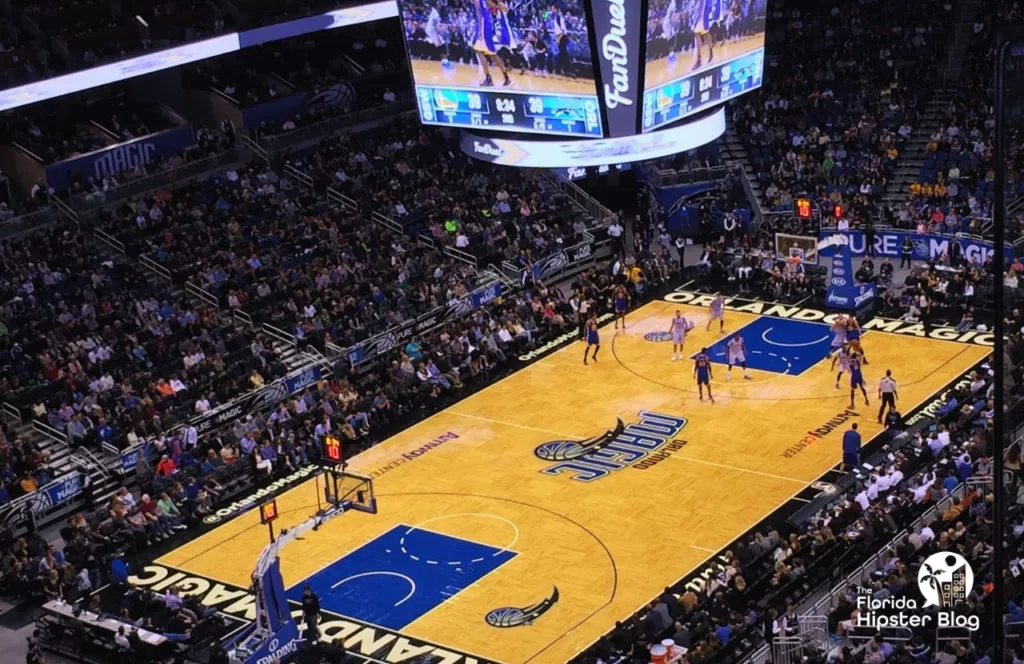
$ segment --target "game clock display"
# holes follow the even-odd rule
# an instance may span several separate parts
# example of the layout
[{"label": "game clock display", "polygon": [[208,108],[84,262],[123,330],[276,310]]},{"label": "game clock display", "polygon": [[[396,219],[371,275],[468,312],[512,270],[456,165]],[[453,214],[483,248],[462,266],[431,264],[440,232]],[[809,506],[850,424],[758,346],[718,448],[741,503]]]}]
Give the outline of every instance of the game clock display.
[{"label": "game clock display", "polygon": [[602,129],[597,96],[554,95],[545,93],[523,94],[484,89],[465,89],[418,86],[417,91],[421,120],[424,124],[448,124],[452,126],[586,137],[602,137]]},{"label": "game clock display", "polygon": [[762,82],[764,49],[758,50],[717,66],[697,72],[691,75],[645,91],[643,98],[643,131],[648,132],[677,121],[711,106],[760,86]]}]

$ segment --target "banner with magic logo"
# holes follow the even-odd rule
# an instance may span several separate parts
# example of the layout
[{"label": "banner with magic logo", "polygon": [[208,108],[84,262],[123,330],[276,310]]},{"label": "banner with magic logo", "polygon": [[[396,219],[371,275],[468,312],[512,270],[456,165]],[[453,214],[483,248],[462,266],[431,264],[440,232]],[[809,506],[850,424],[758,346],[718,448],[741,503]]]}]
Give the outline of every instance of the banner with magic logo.
[{"label": "banner with magic logo", "polygon": [[312,90],[300,92],[244,109],[242,113],[243,122],[246,128],[257,129],[264,123],[281,122],[310,110],[331,110],[343,113],[351,112],[356,102],[356,94],[354,89],[348,82],[339,82],[320,90]]},{"label": "banner with magic logo", "polygon": [[124,171],[140,165],[148,165],[162,158],[170,156],[187,148],[194,144],[194,130],[189,124],[164,131],[58,162],[47,167],[45,174],[47,184],[59,192],[68,189],[71,176],[75,175],[83,179],[92,178],[98,181],[109,175],[117,176]]},{"label": "banner with magic logo", "polygon": [[[962,256],[969,262],[973,260],[980,264],[992,256],[995,252],[993,244],[979,237],[962,234],[957,235],[945,234],[921,234],[903,230],[879,228],[875,230],[873,242],[875,256],[896,259],[901,257],[905,238],[910,237],[912,250],[911,259],[915,261],[933,261],[944,255],[948,257],[953,244],[957,244]],[[835,235],[841,235],[847,239],[849,253],[855,257],[864,257],[867,253],[867,242],[865,234],[858,230],[841,231],[831,230],[822,230],[819,234],[819,240],[824,240]],[[819,256],[828,258],[832,256],[835,250],[835,245],[819,248]],[[1007,245],[1004,249],[1004,255],[1007,260],[1013,260],[1013,247]]]}]

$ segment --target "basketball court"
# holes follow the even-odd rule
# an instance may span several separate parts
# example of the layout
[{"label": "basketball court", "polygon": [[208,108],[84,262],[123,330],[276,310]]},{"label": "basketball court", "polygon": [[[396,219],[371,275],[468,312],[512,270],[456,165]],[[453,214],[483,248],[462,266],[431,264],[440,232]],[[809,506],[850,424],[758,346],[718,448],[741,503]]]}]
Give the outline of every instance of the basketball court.
[{"label": "basketball court", "polygon": [[[522,93],[536,92],[541,93],[583,95],[596,96],[596,84],[593,79],[573,78],[555,74],[544,74],[528,72],[521,76],[518,69],[509,70],[511,84],[506,87],[502,86],[503,79],[500,71],[496,65],[490,65],[495,90],[505,90]],[[484,78],[480,67],[475,62],[471,64],[452,63],[451,68],[444,68],[439,61],[429,61],[412,59],[411,63],[414,79],[417,85],[472,88],[479,87]]]},{"label": "basketball court", "polygon": [[[674,63],[667,57],[646,62],[644,89],[649,90],[691,74],[694,54],[691,44],[687,44],[686,49],[678,53]],[[714,47],[714,61],[707,62],[708,45],[702,46],[703,60],[702,65],[697,71],[709,70],[723,63],[764,46],[765,37],[764,32],[727,41]]]},{"label": "basketball court", "polygon": [[[850,409],[848,384],[836,391],[828,357],[831,317],[810,308],[732,301],[727,306],[725,335],[704,329],[711,297],[678,291],[630,313],[626,332],[615,334],[610,319],[602,326],[599,363],[583,366],[583,344],[570,338],[534,352],[538,361],[351,460],[348,470],[374,477],[378,514],[350,513],[290,544],[281,554],[283,576],[292,600],[310,582],[325,612],[337,617],[322,624],[325,638],[341,638],[346,647],[379,662],[565,662],[677,580],[690,573],[838,464],[842,431],[858,421],[866,442],[882,428],[875,422],[877,381],[890,368],[898,382],[901,412],[909,413],[990,353],[991,336],[876,320],[865,326],[864,348],[871,363],[864,370],[872,405]],[[233,594],[249,586],[252,565],[269,538],[255,509],[180,547],[138,573],[144,584],[176,573],[187,593],[205,593],[203,602],[245,615],[246,603]],[[697,323],[687,341],[687,356],[708,345],[714,361],[715,404],[697,401],[692,361],[671,362],[670,320],[678,309]],[[318,481],[310,480],[278,497],[278,529],[305,521],[317,508]],[[735,330],[744,334],[750,353],[751,381],[735,370],[732,382],[725,382],[724,342]]]}]

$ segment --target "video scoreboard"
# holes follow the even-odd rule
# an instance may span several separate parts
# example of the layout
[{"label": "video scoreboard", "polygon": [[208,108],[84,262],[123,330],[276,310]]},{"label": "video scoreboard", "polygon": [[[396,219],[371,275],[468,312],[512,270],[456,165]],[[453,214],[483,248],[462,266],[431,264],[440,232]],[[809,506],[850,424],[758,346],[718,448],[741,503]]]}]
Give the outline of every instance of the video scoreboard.
[{"label": "video scoreboard", "polygon": [[715,67],[707,69],[645,91],[643,97],[643,132],[649,132],[674,122],[762,85],[764,52],[762,48]]},{"label": "video scoreboard", "polygon": [[459,127],[586,137],[599,137],[603,135],[597,96],[565,95],[542,93],[516,93],[495,89],[480,88],[476,89],[416,86],[421,121],[426,124],[446,124]]},{"label": "video scoreboard", "polygon": [[[556,3],[419,0],[397,0],[421,123],[463,128],[462,150],[478,159],[526,168],[585,167],[640,161],[692,149],[718,137],[724,129],[720,112],[725,102],[762,85],[765,54],[766,1],[704,3],[695,17],[692,8],[680,11],[675,3],[634,0],[560,0]],[[465,21],[467,3],[476,20]],[[535,139],[521,134],[544,134],[551,138]],[[521,135],[500,138],[501,133]]]}]

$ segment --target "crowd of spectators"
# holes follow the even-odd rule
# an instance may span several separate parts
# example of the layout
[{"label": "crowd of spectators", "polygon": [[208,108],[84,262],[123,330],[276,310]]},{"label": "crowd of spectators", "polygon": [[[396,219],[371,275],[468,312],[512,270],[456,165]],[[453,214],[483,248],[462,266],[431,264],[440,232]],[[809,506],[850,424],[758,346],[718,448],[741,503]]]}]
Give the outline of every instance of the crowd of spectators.
[{"label": "crowd of spectators", "polygon": [[[786,24],[773,35],[786,46],[768,58],[767,82],[759,93],[742,98],[732,109],[736,132],[745,142],[771,210],[792,211],[795,197],[807,197],[819,202],[824,210],[839,204],[856,224],[870,217],[881,218],[880,201],[895,164],[917,122],[917,116],[935,73],[935,65],[945,46],[944,34],[951,21],[952,3],[932,8],[914,2],[897,4],[876,1],[850,5],[801,5],[799,9],[775,9],[773,19]],[[853,56],[848,47],[855,42],[861,55]]]},{"label": "crowd of spectators", "polygon": [[[925,160],[911,189],[911,204],[918,217],[928,218],[931,225],[941,231],[981,233],[981,219],[991,219],[995,175],[994,152],[995,119],[992,74],[994,67],[994,33],[999,26],[1019,23],[1023,15],[1019,3],[984,2],[973,26],[971,39],[966,50],[964,69],[955,95],[944,109],[940,126],[929,138]],[[1024,156],[1019,129],[1011,122],[1007,134],[1007,199],[1011,202],[1020,195],[1019,180],[1024,168]],[[1023,220],[1019,214],[1013,216],[1012,237],[1019,237]],[[1011,90],[1015,85],[1013,72],[1008,75]],[[975,220],[971,227],[964,220]]]}]

